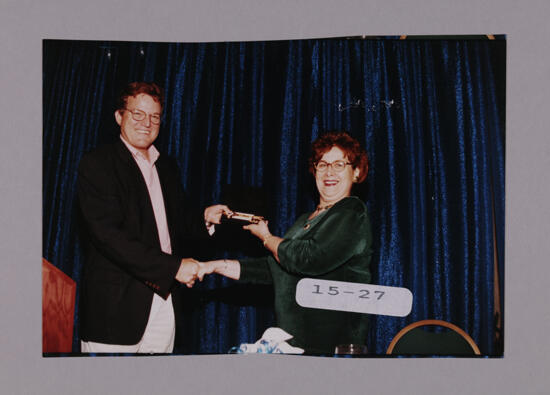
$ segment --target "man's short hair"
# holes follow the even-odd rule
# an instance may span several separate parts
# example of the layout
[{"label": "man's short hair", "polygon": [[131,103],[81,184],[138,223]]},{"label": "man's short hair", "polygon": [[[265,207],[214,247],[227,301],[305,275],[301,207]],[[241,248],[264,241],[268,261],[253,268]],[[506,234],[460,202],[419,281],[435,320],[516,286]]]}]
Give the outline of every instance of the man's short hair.
[{"label": "man's short hair", "polygon": [[164,106],[164,94],[162,89],[156,84],[152,82],[141,82],[132,82],[122,88],[117,98],[116,103],[116,109],[121,110],[126,108],[128,97],[134,97],[140,94],[146,94],[150,96],[157,102],[161,105],[161,110]]}]

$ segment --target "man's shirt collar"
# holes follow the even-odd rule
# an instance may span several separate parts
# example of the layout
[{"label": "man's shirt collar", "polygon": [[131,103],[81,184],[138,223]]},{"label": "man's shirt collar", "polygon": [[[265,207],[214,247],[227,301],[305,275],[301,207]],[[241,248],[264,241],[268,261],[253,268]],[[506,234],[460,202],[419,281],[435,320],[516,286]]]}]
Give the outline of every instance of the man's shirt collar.
[{"label": "man's shirt collar", "polygon": [[[125,140],[121,133],[120,138],[125,145],[131,153],[132,154],[134,158],[139,158],[138,157],[146,161],[147,161],[147,158],[138,150]],[[148,161],[150,164],[154,164],[160,155],[159,151],[158,151],[154,145],[152,145],[148,148],[147,152],[149,157],[149,161]]]}]

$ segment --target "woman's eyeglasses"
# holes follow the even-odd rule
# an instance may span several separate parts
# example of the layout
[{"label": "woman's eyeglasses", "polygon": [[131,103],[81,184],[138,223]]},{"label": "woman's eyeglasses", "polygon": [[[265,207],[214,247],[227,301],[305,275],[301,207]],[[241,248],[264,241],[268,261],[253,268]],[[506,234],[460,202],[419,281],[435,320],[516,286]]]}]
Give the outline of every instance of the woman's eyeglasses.
[{"label": "woman's eyeglasses", "polygon": [[321,160],[315,164],[315,167],[316,171],[320,172],[324,172],[328,170],[329,166],[336,172],[342,172],[345,168],[347,165],[351,165],[352,164],[343,160],[338,160],[330,163]]}]

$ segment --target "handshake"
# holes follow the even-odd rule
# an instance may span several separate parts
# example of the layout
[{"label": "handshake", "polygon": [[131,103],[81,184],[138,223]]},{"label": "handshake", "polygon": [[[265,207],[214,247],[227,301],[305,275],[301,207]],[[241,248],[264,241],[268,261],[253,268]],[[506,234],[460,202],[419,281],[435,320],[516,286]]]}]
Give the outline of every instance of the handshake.
[{"label": "handshake", "polygon": [[190,288],[193,286],[196,280],[202,281],[205,275],[215,272],[231,277],[231,270],[228,271],[229,266],[233,264],[234,261],[226,260],[217,260],[205,262],[199,262],[192,258],[184,258],[181,262],[180,267],[175,277],[176,280]]},{"label": "handshake", "polygon": [[[193,286],[196,280],[202,281],[205,275],[213,273],[217,273],[232,279],[239,279],[240,275],[240,263],[236,260],[228,260],[224,259],[205,262],[200,262],[192,258],[183,258],[177,273],[175,279],[190,288]],[[267,221],[263,217],[251,214],[231,211],[228,206],[219,204],[205,208],[204,216],[205,223],[208,229],[210,226],[221,223],[222,216],[235,221],[239,221],[244,224],[243,229],[248,230],[263,241],[265,247],[265,242],[268,238],[272,237],[267,226]]]}]

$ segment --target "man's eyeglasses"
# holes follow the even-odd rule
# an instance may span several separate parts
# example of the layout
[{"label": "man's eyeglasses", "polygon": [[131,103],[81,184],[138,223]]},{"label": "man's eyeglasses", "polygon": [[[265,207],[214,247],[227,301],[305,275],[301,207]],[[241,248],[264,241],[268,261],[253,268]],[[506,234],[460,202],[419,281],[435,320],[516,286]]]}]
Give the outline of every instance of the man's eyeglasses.
[{"label": "man's eyeglasses", "polygon": [[[149,115],[142,111],[137,109],[133,110],[127,109],[123,109],[126,111],[130,112],[130,113],[132,117],[135,121],[142,121]],[[151,123],[156,125],[160,124],[161,120],[161,116],[158,114],[149,114],[150,119]]]},{"label": "man's eyeglasses", "polygon": [[352,164],[343,160],[338,160],[330,163],[321,160],[315,164],[315,169],[319,172],[323,172],[327,171],[329,166],[331,166],[334,171],[337,172],[342,172],[345,168],[347,165],[351,165]]}]

